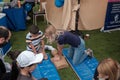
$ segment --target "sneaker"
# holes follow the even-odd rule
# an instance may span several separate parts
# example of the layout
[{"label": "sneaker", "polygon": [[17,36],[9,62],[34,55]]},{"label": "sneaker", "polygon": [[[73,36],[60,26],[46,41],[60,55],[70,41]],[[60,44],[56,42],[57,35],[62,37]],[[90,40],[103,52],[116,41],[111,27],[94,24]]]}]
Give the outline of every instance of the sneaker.
[{"label": "sneaker", "polygon": [[32,17],[28,16],[27,15],[26,20],[31,20],[31,18]]},{"label": "sneaker", "polygon": [[85,49],[85,52],[88,56],[93,57],[94,57],[93,54],[93,49],[92,51],[89,47],[86,51]]}]

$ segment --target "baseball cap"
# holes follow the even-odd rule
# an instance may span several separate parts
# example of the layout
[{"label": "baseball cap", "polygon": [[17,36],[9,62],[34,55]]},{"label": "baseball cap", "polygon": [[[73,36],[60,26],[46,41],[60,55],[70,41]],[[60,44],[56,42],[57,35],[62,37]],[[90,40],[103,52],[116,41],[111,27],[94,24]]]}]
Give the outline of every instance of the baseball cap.
[{"label": "baseball cap", "polygon": [[43,59],[43,54],[42,53],[36,54],[33,53],[33,52],[25,50],[26,51],[22,51],[18,56],[16,59],[16,60],[18,64],[18,66],[22,67],[26,67],[32,65],[33,64],[40,63]]}]

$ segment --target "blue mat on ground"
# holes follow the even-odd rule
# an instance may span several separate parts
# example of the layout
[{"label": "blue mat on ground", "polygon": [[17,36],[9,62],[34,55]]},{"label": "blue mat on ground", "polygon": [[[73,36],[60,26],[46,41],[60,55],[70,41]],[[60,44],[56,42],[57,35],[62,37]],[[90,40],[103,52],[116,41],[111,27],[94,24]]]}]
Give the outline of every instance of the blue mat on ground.
[{"label": "blue mat on ground", "polygon": [[6,14],[2,13],[0,13],[0,26],[4,26],[7,27],[7,21]]},{"label": "blue mat on ground", "polygon": [[3,9],[3,13],[7,14],[6,15],[7,21],[7,27],[11,30],[15,31],[24,30],[26,29],[26,15],[24,10],[22,6],[21,8],[13,8]]},{"label": "blue mat on ground", "polygon": [[48,78],[48,80],[61,80],[56,68],[53,63],[52,63],[50,59],[50,55],[48,55],[48,60],[43,60],[42,63],[38,64],[36,67],[36,68],[32,73],[33,76],[38,80],[40,80],[42,78]]},{"label": "blue mat on ground", "polygon": [[92,58],[88,57],[80,64],[76,65],[72,64],[72,60],[66,56],[68,52],[68,51],[67,47],[66,49],[63,49],[63,54],[67,60],[68,62],[71,66],[79,78],[81,80],[93,80],[93,75],[94,77],[95,70],[98,64],[98,62],[96,58]]}]

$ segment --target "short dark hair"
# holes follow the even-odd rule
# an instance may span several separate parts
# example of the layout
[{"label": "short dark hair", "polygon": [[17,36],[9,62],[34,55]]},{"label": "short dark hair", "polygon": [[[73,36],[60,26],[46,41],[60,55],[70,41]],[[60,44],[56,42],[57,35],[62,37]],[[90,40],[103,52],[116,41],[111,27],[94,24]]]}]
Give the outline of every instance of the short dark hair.
[{"label": "short dark hair", "polygon": [[0,38],[2,38],[2,37],[6,39],[9,37],[9,31],[6,29],[0,28]]},{"label": "short dark hair", "polygon": [[16,50],[12,51],[9,51],[7,55],[13,60],[17,60],[16,59],[18,56],[22,51]]},{"label": "short dark hair", "polygon": [[32,32],[32,34],[36,34],[40,31],[39,30],[38,26],[34,25],[32,25],[29,30],[31,34]]}]

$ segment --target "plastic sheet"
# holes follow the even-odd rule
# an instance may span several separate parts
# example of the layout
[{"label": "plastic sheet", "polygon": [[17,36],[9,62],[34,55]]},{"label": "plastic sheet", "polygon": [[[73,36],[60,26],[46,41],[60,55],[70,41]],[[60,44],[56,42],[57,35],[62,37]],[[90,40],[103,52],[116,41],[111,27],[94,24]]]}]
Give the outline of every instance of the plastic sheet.
[{"label": "plastic sheet", "polygon": [[64,49],[63,51],[63,55],[64,55],[71,66],[79,78],[81,80],[92,80],[95,72],[96,66],[97,68],[98,63],[97,59],[93,57],[93,58],[88,57],[81,63],[77,65],[73,65],[72,60],[73,59],[71,59],[66,56],[68,52],[68,49]]},{"label": "plastic sheet", "polygon": [[38,80],[42,78],[48,78],[48,80],[61,80],[56,68],[52,62],[51,62],[49,54],[48,57],[49,55],[48,60],[43,60],[42,63],[38,64],[36,67],[36,68],[32,73],[33,76]]},{"label": "plastic sheet", "polygon": [[7,23],[7,27],[11,30],[15,31],[24,30],[26,29],[26,15],[24,10],[21,6],[21,8],[9,8],[5,9],[7,8],[3,9],[3,13],[6,13]]},{"label": "plastic sheet", "polygon": [[0,26],[4,26],[7,27],[7,23],[6,14],[4,13],[0,13]]}]

